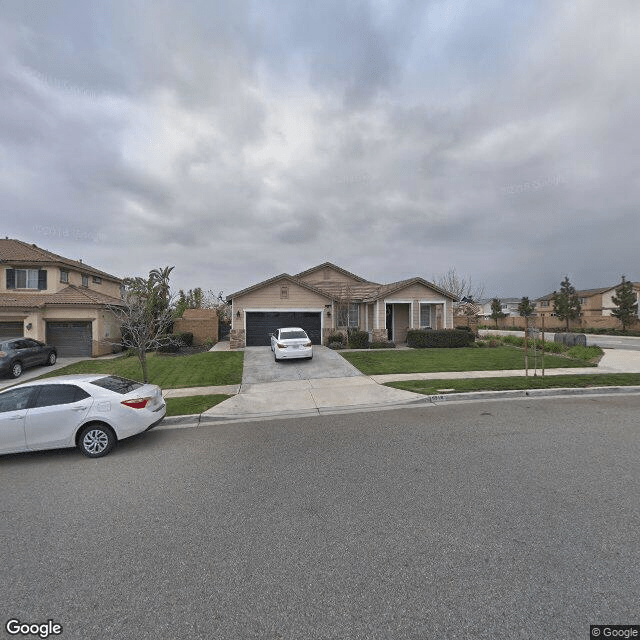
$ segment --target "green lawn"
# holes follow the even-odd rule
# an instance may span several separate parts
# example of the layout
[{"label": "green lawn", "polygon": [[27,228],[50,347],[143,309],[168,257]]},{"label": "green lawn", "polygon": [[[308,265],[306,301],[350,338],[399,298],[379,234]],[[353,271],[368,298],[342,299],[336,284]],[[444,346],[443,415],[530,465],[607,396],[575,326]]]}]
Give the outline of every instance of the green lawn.
[{"label": "green lawn", "polygon": [[598,374],[590,375],[586,374],[574,375],[542,376],[464,379],[412,380],[386,383],[386,386],[429,395],[438,395],[444,393],[456,393],[476,391],[492,391],[561,388],[582,388],[602,386],[635,386],[640,385],[640,374],[621,374]]},{"label": "green lawn", "polygon": [[[187,356],[169,356],[150,353],[147,357],[150,382],[158,385],[164,389],[235,384],[241,384],[244,352],[205,352]],[[114,359],[98,360],[85,360],[58,370],[41,377],[83,373],[98,373],[113,374],[136,380],[142,380],[142,370],[137,357],[122,356]]]},{"label": "green lawn", "polygon": [[194,415],[200,414],[210,408],[231,397],[231,395],[217,394],[207,395],[167,398],[165,400],[167,407],[167,416]]},{"label": "green lawn", "polygon": [[[495,370],[524,369],[524,351],[513,346],[503,346],[494,348],[460,348],[456,349],[436,348],[392,351],[388,350],[344,352],[340,354],[362,372],[369,375],[404,373],[460,371]],[[589,362],[556,355],[544,354],[544,368],[596,366]],[[529,355],[529,366],[533,368],[533,358]],[[540,366],[540,357],[538,357],[538,366]]]}]

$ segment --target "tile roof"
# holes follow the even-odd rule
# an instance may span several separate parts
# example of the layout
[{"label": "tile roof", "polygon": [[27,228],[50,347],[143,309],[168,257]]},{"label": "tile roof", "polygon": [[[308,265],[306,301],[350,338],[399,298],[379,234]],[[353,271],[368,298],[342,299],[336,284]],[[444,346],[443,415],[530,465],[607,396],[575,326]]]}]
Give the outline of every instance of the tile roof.
[{"label": "tile roof", "polygon": [[38,293],[6,292],[0,293],[0,308],[16,307],[25,308],[40,308],[51,305],[55,306],[60,305],[80,306],[95,305],[122,305],[122,300],[91,290],[70,285],[54,294]]},{"label": "tile roof", "polygon": [[11,265],[20,265],[59,264],[79,271],[109,279],[121,283],[121,279],[117,277],[90,266],[83,262],[69,259],[36,246],[35,244],[29,244],[20,240],[8,238],[0,239],[0,263],[8,263]]},{"label": "tile roof", "polygon": [[[284,279],[334,300],[347,297],[354,302],[372,302],[412,284],[421,284],[455,301],[456,296],[419,277],[415,277],[388,284],[380,284],[367,281],[328,262],[293,276],[284,273],[251,286],[227,296],[227,301],[272,283],[280,279]],[[331,281],[316,283],[312,285],[303,281],[299,280],[299,276],[314,272],[326,266],[333,268],[347,275],[359,279],[358,283],[343,283]]]}]

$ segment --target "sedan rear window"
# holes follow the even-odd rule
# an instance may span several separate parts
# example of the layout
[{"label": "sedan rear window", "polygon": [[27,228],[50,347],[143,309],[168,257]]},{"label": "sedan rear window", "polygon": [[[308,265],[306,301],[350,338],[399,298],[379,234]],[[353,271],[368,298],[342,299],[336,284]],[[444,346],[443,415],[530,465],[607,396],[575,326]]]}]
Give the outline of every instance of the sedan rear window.
[{"label": "sedan rear window", "polygon": [[287,332],[280,332],[280,339],[284,340],[289,339],[306,339],[308,338],[307,334],[303,331],[291,331]]},{"label": "sedan rear window", "polygon": [[90,382],[92,384],[111,391],[122,394],[126,394],[143,386],[143,384],[141,383],[117,376],[107,376]]}]

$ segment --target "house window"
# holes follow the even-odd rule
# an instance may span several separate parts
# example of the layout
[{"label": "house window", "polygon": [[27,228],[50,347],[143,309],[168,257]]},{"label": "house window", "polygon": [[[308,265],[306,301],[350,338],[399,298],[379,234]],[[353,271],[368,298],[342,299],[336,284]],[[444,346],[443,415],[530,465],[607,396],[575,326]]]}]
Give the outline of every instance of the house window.
[{"label": "house window", "polygon": [[420,327],[427,327],[431,328],[433,325],[433,305],[429,304],[424,304],[420,303]]},{"label": "house window", "polygon": [[15,288],[20,289],[38,289],[38,277],[39,271],[36,269],[15,269]]},{"label": "house window", "polygon": [[68,283],[69,281],[69,272],[66,270],[61,269],[60,272],[60,282],[63,283]]},{"label": "house window", "polygon": [[549,305],[549,301],[547,300],[543,300],[539,302],[541,308],[542,307],[548,307]]},{"label": "house window", "polygon": [[283,299],[288,299],[289,297],[289,287],[287,286],[281,286],[280,291],[280,298]]},{"label": "house window", "polygon": [[89,283],[89,279],[88,275],[84,274],[82,274],[82,282],[81,282],[83,287],[88,287]]},{"label": "house window", "polygon": [[93,283],[97,284],[101,284],[102,282],[102,278],[97,276],[93,276],[92,281]]},{"label": "house window", "polygon": [[359,305],[356,303],[351,303],[348,305],[340,305],[338,308],[338,326],[341,327],[355,328],[359,327]]},{"label": "house window", "polygon": [[582,306],[583,305],[586,303],[586,298],[582,297],[579,298],[579,302]]}]

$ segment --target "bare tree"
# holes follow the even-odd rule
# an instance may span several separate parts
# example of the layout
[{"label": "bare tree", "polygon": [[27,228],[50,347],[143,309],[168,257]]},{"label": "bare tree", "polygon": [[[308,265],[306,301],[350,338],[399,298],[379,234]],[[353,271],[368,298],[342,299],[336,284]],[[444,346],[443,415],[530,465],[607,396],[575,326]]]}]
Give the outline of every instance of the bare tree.
[{"label": "bare tree", "polygon": [[435,284],[440,288],[453,294],[459,300],[454,305],[454,312],[456,315],[477,313],[478,307],[473,304],[483,297],[485,288],[483,284],[478,285],[474,284],[471,277],[459,275],[454,266],[445,273],[438,275],[433,278]]},{"label": "bare tree", "polygon": [[[139,277],[126,279],[124,283],[124,291],[122,303],[118,305],[109,305],[108,308],[119,322],[121,329],[121,339],[119,343],[123,348],[134,350],[142,368],[143,382],[149,382],[147,359],[146,355],[148,351],[153,351],[163,346],[176,343],[177,339],[166,335],[170,332],[174,320],[168,284],[168,272],[166,280],[159,282],[151,273],[148,279]],[[160,297],[162,304],[157,304]],[[158,285],[163,289],[158,291]]]}]

